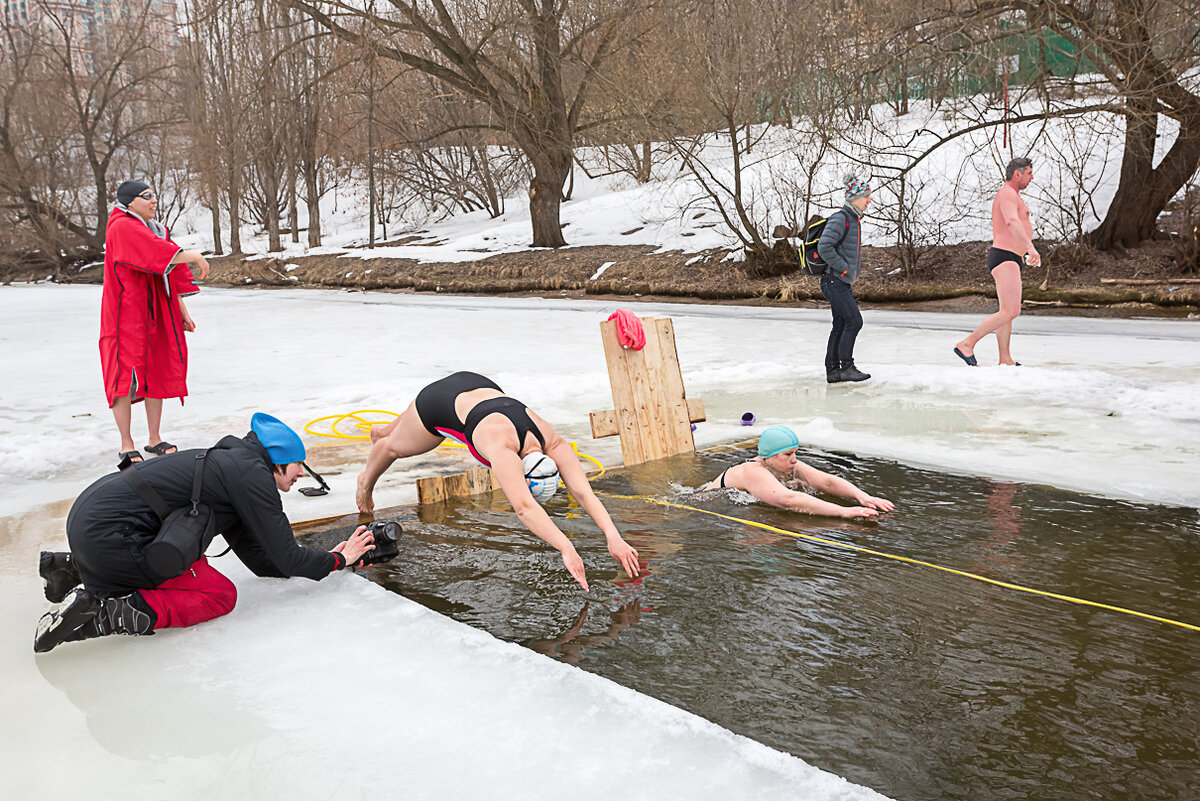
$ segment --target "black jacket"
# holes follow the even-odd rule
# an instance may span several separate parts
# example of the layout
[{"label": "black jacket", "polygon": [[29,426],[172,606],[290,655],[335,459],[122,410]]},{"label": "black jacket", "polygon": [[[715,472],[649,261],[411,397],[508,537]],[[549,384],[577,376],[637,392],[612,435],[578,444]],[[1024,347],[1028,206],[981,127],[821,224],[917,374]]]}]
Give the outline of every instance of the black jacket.
[{"label": "black jacket", "polygon": [[[223,536],[238,557],[258,576],[284,577],[299,576],[319,581],[337,568],[341,561],[330,552],[303,547],[296,542],[275,484],[267,452],[252,432],[242,439],[226,435],[206,457],[200,501],[212,508],[217,532]],[[161,521],[118,472],[97,480],[78,497],[67,518],[68,539],[86,588],[106,596],[155,586],[145,567],[144,549],[158,533]],[[138,471],[173,510],[189,505],[197,450],[189,450],[155,458],[129,467]]]}]

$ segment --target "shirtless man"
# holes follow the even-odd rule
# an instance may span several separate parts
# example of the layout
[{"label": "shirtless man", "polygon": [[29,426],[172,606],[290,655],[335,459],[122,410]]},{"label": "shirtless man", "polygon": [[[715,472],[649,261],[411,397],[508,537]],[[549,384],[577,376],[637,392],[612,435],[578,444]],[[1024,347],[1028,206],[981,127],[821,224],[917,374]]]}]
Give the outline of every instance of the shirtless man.
[{"label": "shirtless man", "polygon": [[1006,181],[997,194],[992,205],[993,243],[987,257],[987,265],[996,285],[1000,309],[982,321],[975,331],[957,344],[953,352],[969,366],[978,366],[974,348],[982,338],[994,332],[997,338],[1000,365],[1017,366],[1010,352],[1012,321],[1021,313],[1022,291],[1021,270],[1022,262],[1033,267],[1040,265],[1041,258],[1032,241],[1032,228],[1028,208],[1018,193],[1029,185],[1033,176],[1031,159],[1022,157],[1013,159],[1006,167]]},{"label": "shirtless man", "polygon": [[[895,505],[886,499],[873,497],[862,491],[849,481],[833,476],[799,461],[796,455],[800,440],[792,430],[783,426],[771,426],[763,431],[758,442],[758,458],[728,468],[704,490],[732,487],[749,493],[759,500],[777,507],[817,515],[851,518],[876,517],[880,511],[891,512]],[[854,501],[858,506],[848,507],[815,498],[805,490],[820,491]]]}]

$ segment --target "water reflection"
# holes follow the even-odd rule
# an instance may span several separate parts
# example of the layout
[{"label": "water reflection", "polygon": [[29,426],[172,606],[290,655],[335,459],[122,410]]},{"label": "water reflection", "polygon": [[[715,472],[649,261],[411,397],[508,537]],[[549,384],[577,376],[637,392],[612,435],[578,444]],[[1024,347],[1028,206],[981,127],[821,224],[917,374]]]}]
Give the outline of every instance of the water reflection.
[{"label": "water reflection", "polygon": [[583,633],[591,608],[591,602],[585,602],[578,615],[572,623],[557,636],[547,639],[532,638],[524,641],[522,645],[552,658],[574,665],[578,665],[584,648],[611,645],[622,630],[640,620],[643,613],[652,609],[642,607],[639,599],[633,599],[623,604],[614,610],[607,610],[608,621],[604,630],[587,634]]}]

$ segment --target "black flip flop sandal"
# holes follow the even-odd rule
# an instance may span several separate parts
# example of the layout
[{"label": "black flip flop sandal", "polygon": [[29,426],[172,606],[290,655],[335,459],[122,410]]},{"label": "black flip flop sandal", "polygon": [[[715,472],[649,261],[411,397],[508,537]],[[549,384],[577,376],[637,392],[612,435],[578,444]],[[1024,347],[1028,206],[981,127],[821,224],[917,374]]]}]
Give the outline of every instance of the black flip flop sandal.
[{"label": "black flip flop sandal", "polygon": [[144,460],[140,452],[136,450],[131,450],[133,451],[120,452],[118,456],[119,460],[118,464],[124,464],[127,460],[132,463],[135,462],[142,462]]},{"label": "black flip flop sandal", "polygon": [[169,453],[177,452],[178,448],[174,445],[165,441],[163,441],[153,446],[147,446],[143,449],[151,455],[158,456],[165,455]]}]

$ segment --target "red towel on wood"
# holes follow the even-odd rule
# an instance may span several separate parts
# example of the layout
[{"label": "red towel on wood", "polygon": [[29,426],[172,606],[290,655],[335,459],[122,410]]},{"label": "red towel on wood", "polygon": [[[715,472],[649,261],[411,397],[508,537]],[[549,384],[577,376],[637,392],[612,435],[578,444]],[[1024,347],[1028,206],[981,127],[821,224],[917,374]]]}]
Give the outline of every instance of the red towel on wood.
[{"label": "red towel on wood", "polygon": [[616,321],[618,340],[624,349],[642,350],[647,342],[641,320],[632,312],[626,309],[619,309],[607,319]]}]

